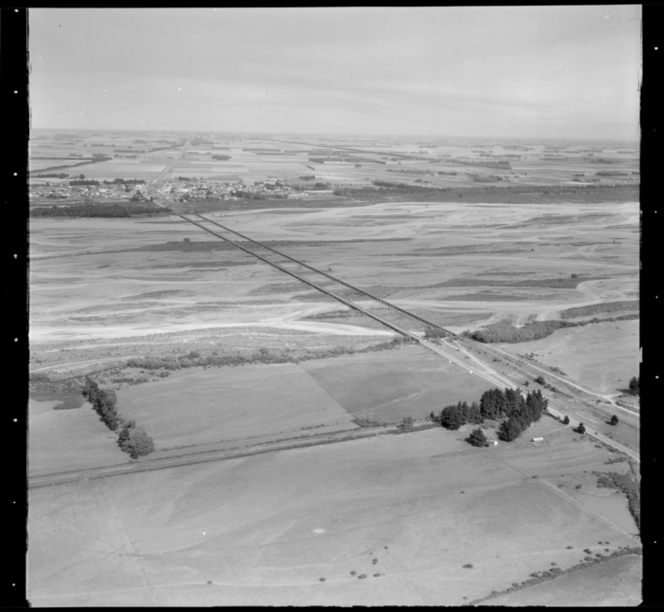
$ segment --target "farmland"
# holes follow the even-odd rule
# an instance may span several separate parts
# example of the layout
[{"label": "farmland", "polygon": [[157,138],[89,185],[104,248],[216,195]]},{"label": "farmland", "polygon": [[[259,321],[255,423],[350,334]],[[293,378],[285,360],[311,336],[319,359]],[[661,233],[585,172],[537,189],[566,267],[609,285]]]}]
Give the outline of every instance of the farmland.
[{"label": "farmland", "polygon": [[[602,509],[622,502],[622,494],[596,505],[595,470],[606,471],[614,453],[547,416],[515,442],[477,450],[464,442],[469,427],[451,433],[438,427],[405,435],[388,435],[405,416],[421,422],[450,403],[475,401],[494,384],[469,369],[474,356],[516,385],[540,388],[520,370],[485,354],[481,343],[466,355],[448,346],[450,360],[402,339],[392,330],[172,215],[143,218],[30,218],[30,371],[42,381],[31,383],[32,393],[60,384],[79,387],[86,375],[117,392],[119,413],[143,426],[155,440],[154,454],[131,461],[89,406],[53,411],[56,401],[30,401],[30,475],[126,467],[123,475],[30,490],[30,601],[35,605],[288,605],[303,601],[327,605],[460,605],[501,591],[554,563],[565,570],[581,562],[584,547],[604,556],[639,543],[632,524]],[[596,155],[616,163],[604,166],[587,155],[587,143],[559,143],[556,160],[546,160],[548,143],[532,143],[522,152],[509,142],[352,140],[277,136],[44,132],[31,142],[31,208],[100,203],[114,189],[128,197],[140,190],[181,213],[204,209],[206,216],[454,332],[473,332],[493,324],[521,327],[534,322],[583,322],[535,341],[494,345],[548,372],[552,372],[598,396],[592,406],[554,389],[542,388],[552,407],[580,419],[632,450],[638,449],[638,398],[623,393],[639,365],[638,320],[610,321],[623,314],[638,316],[639,228],[637,152],[623,153],[624,143],[603,143]],[[593,606],[634,600],[636,565],[625,556],[516,592],[527,601],[565,602],[560,584],[602,585]],[[329,290],[420,336],[425,325],[333,282],[292,267]],[[250,453],[246,457],[133,473],[174,453],[206,453],[212,448]],[[92,156],[92,150],[109,158],[68,170],[69,178],[40,178],[38,170]],[[125,187],[68,185],[79,172],[91,180],[144,179],[153,185]],[[362,195],[377,180],[432,187],[424,196],[418,190]],[[617,427],[604,423],[610,398],[631,404]],[[611,575],[628,586],[625,600],[607,586]],[[303,447],[265,452],[263,445],[283,442]],[[349,439],[324,445],[323,436],[339,432]],[[355,421],[391,424],[363,432]],[[607,168],[628,174],[611,177],[594,174]],[[500,174],[496,187],[475,179]],[[329,183],[329,190],[311,190],[312,180]],[[497,437],[497,423],[486,423],[487,436]],[[545,436],[546,445],[531,444],[534,436]]]},{"label": "farmland", "polygon": [[[578,563],[587,548],[603,556],[635,543],[635,538],[611,522],[585,511],[546,479],[529,476],[546,463],[550,473],[572,470],[575,474],[600,463],[611,455],[587,442],[573,442],[568,429],[524,474],[508,455],[466,446],[459,435],[437,429],[403,436],[391,436],[275,453],[209,464],[37,489],[30,493],[31,518],[30,597],[34,605],[257,605],[280,605],[304,601],[329,605],[376,604],[460,605],[527,578],[532,571],[556,565],[563,570]],[[616,587],[606,584],[595,598],[596,603],[616,601]],[[553,581],[549,588],[559,597],[566,585]],[[615,578],[622,572],[607,565]]]}]

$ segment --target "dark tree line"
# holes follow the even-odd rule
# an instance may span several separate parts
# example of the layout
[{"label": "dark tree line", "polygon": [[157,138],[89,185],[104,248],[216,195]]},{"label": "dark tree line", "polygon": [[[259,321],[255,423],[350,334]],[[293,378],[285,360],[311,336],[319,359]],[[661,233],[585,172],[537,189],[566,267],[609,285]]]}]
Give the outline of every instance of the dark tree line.
[{"label": "dark tree line", "polygon": [[87,376],[86,380],[82,393],[86,400],[90,403],[102,422],[113,431],[117,430],[120,420],[116,406],[116,395],[114,391],[110,389],[100,389],[98,385]]},{"label": "dark tree line", "polygon": [[392,186],[383,185],[379,186],[374,182],[373,186],[353,187],[341,186],[334,191],[334,195],[359,199],[367,198],[371,200],[387,196],[409,196],[428,197],[417,201],[437,201],[441,198],[451,198],[443,201],[455,201],[457,197],[464,197],[464,194],[470,197],[480,194],[484,197],[494,197],[501,201],[507,197],[515,197],[523,195],[525,199],[535,194],[552,196],[557,195],[564,197],[576,194],[599,194],[632,192],[633,188],[629,186],[616,187],[611,185],[593,184],[566,186],[513,185],[496,187],[425,187],[403,183]]},{"label": "dark tree line", "polygon": [[112,431],[119,431],[117,443],[123,451],[128,453],[134,459],[148,454],[155,450],[153,439],[149,436],[144,428],[136,425],[135,421],[131,419],[127,420],[117,413],[117,398],[115,392],[111,389],[101,389],[90,377],[86,377],[86,381],[82,393],[86,400],[91,403],[94,410],[99,416],[101,421]]},{"label": "dark tree line", "polygon": [[475,402],[469,405],[466,401],[444,407],[437,418],[432,412],[431,418],[447,429],[456,430],[466,424],[482,424],[486,419],[493,420],[505,419],[501,424],[498,435],[505,441],[513,441],[534,422],[538,422],[548,405],[548,400],[544,398],[539,390],[529,392],[525,397],[518,391],[510,388],[503,390],[497,388],[487,391],[483,394],[479,403]]},{"label": "dark tree line", "polygon": [[229,195],[236,197],[247,199],[256,200],[279,199],[287,199],[289,194],[267,194],[256,192],[236,189],[231,191]]},{"label": "dark tree line", "polygon": [[640,395],[640,378],[639,376],[635,376],[630,379],[629,384],[629,391],[634,395]]},{"label": "dark tree line", "polygon": [[169,213],[173,211],[168,208],[158,208],[154,206],[140,206],[115,204],[82,204],[82,205],[39,207],[30,210],[30,217],[88,217],[111,218],[127,218],[137,215],[149,215]]}]

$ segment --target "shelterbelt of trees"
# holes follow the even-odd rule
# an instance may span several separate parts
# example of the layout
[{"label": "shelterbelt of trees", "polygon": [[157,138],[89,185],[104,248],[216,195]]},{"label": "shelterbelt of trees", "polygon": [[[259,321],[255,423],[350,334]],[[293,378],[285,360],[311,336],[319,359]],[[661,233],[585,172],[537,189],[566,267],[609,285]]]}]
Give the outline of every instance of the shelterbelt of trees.
[{"label": "shelterbelt of trees", "polygon": [[362,201],[366,200],[371,201],[381,199],[406,200],[415,201],[456,202],[460,201],[490,203],[554,203],[560,201],[571,202],[618,201],[623,202],[639,200],[639,185],[618,185],[586,184],[553,186],[549,185],[498,185],[483,187],[441,187],[417,185],[387,181],[373,181],[373,186],[340,186],[333,191],[333,195]]},{"label": "shelterbelt of trees", "polygon": [[126,419],[119,414],[116,406],[117,398],[115,392],[111,389],[102,389],[87,376],[82,394],[99,416],[101,421],[112,431],[118,431],[118,444],[123,451],[129,453],[132,459],[136,459],[140,456],[144,456],[154,451],[154,443],[143,427],[137,425],[133,419]]},{"label": "shelterbelt of trees", "polygon": [[155,206],[144,206],[129,204],[125,205],[121,204],[79,204],[75,205],[44,207],[38,207],[30,209],[30,217],[66,217],[70,218],[81,217],[116,218],[127,218],[140,215],[160,215],[171,214],[172,210],[168,208],[159,208]]},{"label": "shelterbelt of trees", "polygon": [[[525,398],[518,390],[508,388],[504,390],[497,388],[484,392],[479,403],[475,402],[469,405],[465,401],[444,407],[439,415],[431,413],[430,418],[444,427],[451,430],[457,430],[467,423],[481,425],[486,420],[506,419],[501,423],[499,430],[499,437],[505,441],[512,441],[519,436],[534,422],[539,421],[542,415],[548,406],[548,400],[544,398],[539,390],[530,391]],[[468,439],[471,444],[480,445],[486,445],[486,438],[481,430],[475,430]],[[481,444],[475,444],[475,441],[481,442]]]}]

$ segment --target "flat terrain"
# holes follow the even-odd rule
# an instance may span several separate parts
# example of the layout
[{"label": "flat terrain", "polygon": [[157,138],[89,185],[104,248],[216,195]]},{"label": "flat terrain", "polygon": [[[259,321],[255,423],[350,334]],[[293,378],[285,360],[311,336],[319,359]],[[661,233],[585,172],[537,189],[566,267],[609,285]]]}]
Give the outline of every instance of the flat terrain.
[{"label": "flat terrain", "polygon": [[122,414],[142,424],[152,435],[159,450],[224,441],[248,442],[253,438],[268,435],[288,436],[302,433],[313,427],[333,427],[337,430],[358,428],[351,421],[351,416],[300,367],[294,364],[277,364],[273,365],[216,368],[204,371],[180,371],[163,381],[134,386],[118,392],[118,407]]},{"label": "flat terrain", "polygon": [[[636,143],[626,148],[624,143],[603,143],[598,147],[579,142],[557,143],[553,153],[548,143],[533,142],[516,150],[513,143],[494,141],[479,143],[463,139],[430,139],[426,142],[409,143],[387,139],[338,139],[322,142],[313,136],[244,136],[239,138],[217,135],[207,142],[193,141],[181,149],[162,149],[192,136],[182,134],[153,132],[142,134],[98,134],[70,133],[62,135],[52,130],[34,130],[30,145],[30,172],[81,162],[76,156],[89,160],[93,153],[103,154],[113,159],[64,169],[67,173],[84,173],[87,178],[106,179],[118,177],[152,179],[172,163],[173,176],[207,180],[243,181],[247,184],[268,180],[296,180],[303,174],[325,182],[366,185],[375,179],[443,187],[466,187],[490,185],[548,185],[631,184],[638,183],[639,153]],[[619,171],[623,176],[604,177],[595,173],[606,170]],[[495,167],[495,161],[510,161],[507,167]],[[226,160],[213,159],[220,153],[231,158]]]},{"label": "flat terrain", "polygon": [[[622,496],[597,488],[593,471],[630,470],[625,458],[546,416],[515,441],[477,450],[464,441],[471,427],[452,432],[439,428],[325,444],[315,434],[359,432],[356,417],[394,423],[409,415],[419,420],[453,402],[478,400],[485,389],[496,386],[477,375],[482,369],[496,380],[537,388],[532,372],[495,360],[477,345],[464,354],[449,343],[434,344],[446,357],[417,346],[389,345],[396,333],[177,217],[142,218],[34,218],[30,220],[30,357],[31,385],[75,386],[85,373],[118,392],[118,411],[144,427],[155,440],[156,452],[132,465],[90,407],[53,411],[54,402],[30,402],[30,474],[98,469],[88,481],[30,489],[28,582],[30,603],[37,606],[250,605],[460,605],[504,589],[556,564],[562,569],[640,542]],[[114,158],[64,171],[94,179],[136,178],[154,181],[146,193],[181,211],[199,206],[212,219],[457,333],[495,322],[582,321],[638,311],[639,203],[625,200],[638,184],[638,151],[614,143],[594,146],[436,141],[414,143],[221,136],[44,133],[31,142],[31,171],[77,163],[97,152]],[[513,355],[533,354],[530,363],[564,370],[560,376],[589,390],[584,402],[545,388],[551,407],[632,449],[638,449],[638,412],[621,411],[617,428],[604,423],[630,377],[638,373],[638,321],[600,322],[562,330],[536,342],[500,346]],[[640,564],[624,558],[511,594],[510,606],[522,601],[555,605],[633,605],[638,602]],[[241,178],[243,189],[261,189],[254,181],[301,181],[304,188],[291,199],[181,201],[189,188],[223,190]],[[368,186],[376,179],[442,187],[482,186],[486,191],[431,192],[414,202],[399,194],[375,200],[333,195],[331,189]],[[289,268],[419,335],[425,324],[376,304],[350,290],[290,262]],[[31,205],[56,205],[81,195],[59,178],[34,178]],[[165,469],[169,459],[237,450],[261,454]],[[486,182],[500,175],[500,185],[571,187],[570,191],[521,190],[509,203]],[[305,193],[311,178],[331,183],[325,192]],[[320,445],[266,452],[295,440]],[[594,174],[608,168],[626,173],[617,179]],[[204,368],[197,361],[250,364]],[[584,190],[581,185],[600,182],[607,190]],[[497,424],[486,423],[486,434],[495,440]],[[510,159],[511,167],[494,167],[497,159]],[[103,466],[127,473],[109,477]],[[607,188],[617,182],[632,191]],[[152,459],[152,471],[138,472]]]},{"label": "flat terrain", "polygon": [[384,422],[396,422],[408,415],[416,419],[426,417],[433,411],[438,412],[447,404],[462,401],[478,401],[484,391],[494,387],[483,379],[417,346],[412,346],[390,351],[324,359],[305,362],[301,365],[323,389],[351,414]]},{"label": "flat terrain", "polygon": [[28,454],[29,473],[33,475],[47,472],[66,471],[89,467],[111,465],[125,463],[129,457],[116,446],[116,435],[105,428],[89,404],[84,404],[80,409],[66,410],[53,410],[53,406],[57,405],[60,401],[51,401],[45,402],[30,400],[28,404],[29,431]]},{"label": "flat terrain", "polygon": [[534,353],[534,358],[543,364],[560,368],[567,374],[569,379],[602,394],[619,395],[628,388],[630,377],[638,375],[640,358],[639,327],[639,320],[631,320],[592,324],[580,327],[559,330],[547,338],[531,342],[499,345],[502,349],[514,354],[527,354]]},{"label": "flat terrain", "polygon": [[[301,211],[286,208],[291,214],[269,210],[209,215],[261,241],[278,241],[278,248],[338,277],[458,331],[507,318],[519,323],[534,319],[556,318],[563,309],[636,298],[638,257],[638,204],[534,205],[391,203]],[[32,219],[30,264],[32,370],[59,365],[71,372],[70,363],[92,359],[103,364],[103,354],[88,355],[82,348],[101,339],[144,338],[157,354],[166,334],[258,326],[311,332],[341,336],[392,334],[357,314],[346,320],[348,308],[288,278],[278,271],[183,222],[171,219],[134,220]],[[108,351],[110,358],[137,356],[134,347],[126,343],[124,350]],[[613,383],[605,376],[588,381],[606,388]],[[560,278],[569,281],[571,274],[579,275],[575,283],[560,285]],[[398,322],[421,331],[420,322]],[[191,246],[185,248],[183,238],[190,238]]]},{"label": "flat terrain", "polygon": [[487,605],[504,606],[540,606],[591,607],[595,606],[610,607],[635,607],[641,604],[642,563],[642,556],[627,556],[599,564],[514,593],[493,598],[487,601]]},{"label": "flat terrain", "polygon": [[[635,543],[635,539],[613,524],[580,507],[559,489],[525,473],[506,456],[467,446],[458,434],[441,429],[254,456],[215,463],[43,488],[30,491],[29,600],[35,606],[128,605],[298,605],[302,603],[328,605],[457,605],[526,579],[532,570],[542,570],[555,561],[562,570],[582,560],[586,546],[594,553]],[[591,469],[612,455],[585,442],[571,442],[569,430],[558,446],[576,445],[576,459],[550,454],[540,462],[550,471]],[[615,601],[615,592],[610,587],[600,591],[607,601]]]}]

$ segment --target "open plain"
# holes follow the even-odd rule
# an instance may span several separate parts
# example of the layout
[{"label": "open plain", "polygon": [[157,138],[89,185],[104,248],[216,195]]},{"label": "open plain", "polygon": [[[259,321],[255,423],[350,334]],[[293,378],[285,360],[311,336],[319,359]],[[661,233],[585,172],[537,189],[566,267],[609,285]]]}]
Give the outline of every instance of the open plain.
[{"label": "open plain", "polygon": [[[622,495],[603,496],[593,472],[630,470],[627,456],[546,416],[515,441],[477,449],[464,442],[471,426],[452,432],[438,427],[402,434],[396,425],[411,416],[418,427],[432,427],[426,418],[451,403],[476,401],[499,380],[542,391],[552,407],[638,453],[638,398],[626,395],[628,379],[638,374],[638,202],[611,191],[585,191],[571,180],[583,157],[570,143],[570,161],[542,165],[545,143],[512,164],[511,186],[534,188],[532,197],[516,191],[462,191],[477,181],[447,157],[469,154],[474,143],[409,144],[356,142],[366,157],[386,163],[310,162],[324,144],[303,139],[218,138],[212,143],[154,133],[152,145],[169,138],[170,149],[149,152],[121,134],[73,136],[53,156],[95,145],[105,154],[136,149],[136,158],[116,158],[75,167],[94,181],[122,177],[149,181],[143,190],[176,213],[203,215],[459,335],[499,323],[521,329],[538,322],[564,321],[573,325],[536,340],[493,345],[517,361],[502,361],[482,345],[432,340],[429,346],[405,339],[388,327],[171,214],[122,218],[32,217],[30,221],[30,474],[36,484],[30,491],[29,599],[34,606],[161,605],[458,605],[491,596],[493,601],[576,603],[563,592],[601,589],[601,596],[577,599],[583,606],[638,602],[638,565],[630,555],[504,595],[494,595],[548,567],[572,568],[590,554],[598,559],[640,544]],[[117,392],[119,414],[140,424],[154,438],[155,453],[131,460],[89,407],[52,411],[59,397],[78,392],[86,375]],[[304,172],[330,184],[329,189],[264,200],[231,196],[185,199],[183,185],[194,180],[201,190],[223,183],[296,183]],[[420,338],[427,325],[254,245],[259,253]],[[410,181],[429,168],[432,188],[460,187],[459,194],[352,196],[343,190],[366,187],[373,180]],[[567,200],[543,191],[550,184],[579,187]],[[218,449],[244,454],[219,461],[200,458]],[[635,152],[615,162],[627,173],[638,166]],[[33,157],[43,156],[52,133],[33,143]],[[33,179],[41,188],[51,181],[64,191],[65,179]],[[498,423],[484,423],[487,436],[496,439]],[[614,410],[622,419],[617,427],[605,422]],[[189,456],[178,468],[162,461]],[[68,484],[44,486],[64,474]],[[513,149],[490,145],[497,156]],[[496,168],[472,168],[484,177]],[[618,145],[604,151],[618,159]],[[48,167],[35,159],[34,173]],[[279,443],[303,447],[274,450]],[[542,372],[549,386],[534,382]],[[231,160],[214,159],[220,150]]]},{"label": "open plain", "polygon": [[[260,455],[221,462],[35,489],[30,494],[31,519],[30,590],[34,606],[162,605],[375,605],[388,604],[455,605],[486,596],[553,564],[565,569],[578,563],[588,553],[603,555],[637,543],[637,538],[618,525],[587,510],[551,483],[557,471],[579,473],[602,465],[612,454],[583,440],[575,442],[568,428],[524,468],[517,450],[500,445],[494,450],[470,448],[460,434],[437,429],[407,435],[382,437]],[[614,591],[603,581],[605,588],[593,601],[615,601]],[[530,475],[542,466],[550,476],[535,479]],[[537,426],[546,430],[557,425],[548,420]]]}]

